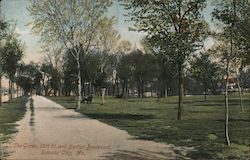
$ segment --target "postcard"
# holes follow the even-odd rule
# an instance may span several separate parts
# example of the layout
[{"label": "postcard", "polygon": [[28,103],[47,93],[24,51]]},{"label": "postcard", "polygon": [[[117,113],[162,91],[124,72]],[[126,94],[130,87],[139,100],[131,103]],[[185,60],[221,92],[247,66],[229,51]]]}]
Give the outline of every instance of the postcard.
[{"label": "postcard", "polygon": [[234,0],[227,1],[213,0],[105,0],[0,0],[0,147],[0,160],[174,160],[195,159],[199,160],[224,159],[240,159],[244,160],[250,158],[250,118],[249,113],[250,103],[250,49],[249,28],[250,6],[247,0],[238,1]]}]

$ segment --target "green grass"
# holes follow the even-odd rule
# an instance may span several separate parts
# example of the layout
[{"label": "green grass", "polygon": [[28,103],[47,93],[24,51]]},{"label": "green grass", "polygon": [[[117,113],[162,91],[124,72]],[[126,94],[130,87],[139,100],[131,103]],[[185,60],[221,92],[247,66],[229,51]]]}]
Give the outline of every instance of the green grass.
[{"label": "green grass", "polygon": [[0,106],[0,159],[7,154],[1,146],[1,144],[5,143],[10,139],[13,134],[13,133],[17,132],[17,128],[16,130],[17,125],[15,122],[19,120],[23,117],[26,110],[26,105],[28,98],[29,97],[19,97],[8,102],[2,103],[2,106]]},{"label": "green grass", "polygon": [[[249,159],[250,134],[249,95],[244,96],[245,112],[241,113],[240,111],[239,100],[237,96],[233,95],[230,96],[230,120],[229,124],[230,130],[230,137],[232,145],[229,147],[225,145],[224,130],[224,99],[222,95],[218,95],[216,96],[208,96],[207,102],[203,102],[203,96],[195,96],[185,97],[185,102],[182,120],[177,122],[177,97],[169,97],[166,99],[162,99],[157,103],[155,98],[135,99],[130,99],[126,100],[107,97],[105,105],[100,105],[101,101],[100,97],[93,97],[93,104],[82,104],[80,112],[90,117],[124,130],[140,139],[152,140],[158,142],[177,145],[187,148],[192,147],[194,148],[180,151],[183,154],[193,159]],[[76,106],[76,102],[73,97],[48,97],[51,99],[68,108],[73,108]]]}]

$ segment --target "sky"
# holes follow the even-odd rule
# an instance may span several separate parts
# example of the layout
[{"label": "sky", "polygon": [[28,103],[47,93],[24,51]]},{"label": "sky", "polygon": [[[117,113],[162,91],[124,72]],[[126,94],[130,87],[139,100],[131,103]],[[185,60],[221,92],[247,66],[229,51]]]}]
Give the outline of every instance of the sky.
[{"label": "sky", "polygon": [[[2,12],[5,18],[12,21],[12,23],[16,23],[16,32],[20,35],[20,39],[24,42],[26,47],[24,61],[27,62],[31,61],[38,62],[39,60],[43,55],[41,52],[40,44],[38,43],[39,39],[40,38],[36,35],[31,33],[31,29],[27,24],[32,21],[31,16],[30,16],[28,11],[26,8],[29,4],[29,0],[3,0],[2,3]],[[125,40],[129,40],[132,44],[137,43],[139,43],[140,39],[142,38],[144,34],[131,31],[128,30],[129,26],[131,26],[134,24],[131,22],[125,22],[125,17],[123,14],[125,11],[119,4],[118,2],[114,2],[112,6],[112,7],[109,8],[108,13],[109,16],[115,16],[117,19],[117,23],[115,24],[115,28],[120,32],[121,36],[121,38]]]},{"label": "sky", "polygon": [[[4,16],[7,20],[11,20],[14,23],[16,23],[16,32],[20,34],[20,39],[24,42],[26,47],[24,60],[27,64],[30,61],[38,62],[43,55],[41,52],[40,44],[38,43],[39,37],[36,35],[31,33],[31,29],[27,24],[32,21],[31,17],[29,14],[28,10],[26,8],[29,4],[29,0],[2,0],[2,6],[1,10],[3,14],[2,16]],[[120,4],[116,1],[114,1],[112,6],[109,8],[108,13],[109,16],[115,16],[117,19],[117,23],[115,27],[120,33],[121,34],[121,38],[125,40],[129,40],[133,45],[138,44],[142,38],[145,34],[146,33],[140,33],[132,31],[129,31],[129,27],[133,26],[133,22],[130,22],[126,21],[127,17],[123,16],[126,12]],[[209,4],[208,6],[204,12],[204,17],[209,21],[211,20],[211,16],[212,8]],[[214,43],[212,39],[208,38],[205,43],[205,47],[206,49],[210,48],[213,44]]]}]

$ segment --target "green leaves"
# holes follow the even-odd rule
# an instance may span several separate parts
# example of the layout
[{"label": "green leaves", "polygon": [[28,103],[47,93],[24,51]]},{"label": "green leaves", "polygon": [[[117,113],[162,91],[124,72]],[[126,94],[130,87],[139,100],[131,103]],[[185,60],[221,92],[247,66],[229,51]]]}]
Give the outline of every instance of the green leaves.
[{"label": "green leaves", "polygon": [[190,62],[191,66],[190,70],[191,76],[192,77],[203,84],[203,86],[207,88],[208,89],[212,90],[213,88],[217,88],[216,85],[220,82],[221,78],[224,74],[220,73],[222,72],[222,68],[216,63],[211,61],[211,53],[209,52],[204,52],[206,53],[201,53],[201,56],[199,57]]},{"label": "green leaves", "polygon": [[7,33],[6,32],[8,27],[8,23],[6,21],[0,20],[0,40],[1,40],[7,36]]},{"label": "green leaves", "polygon": [[[172,1],[155,1],[151,0],[146,2],[143,0],[133,1],[135,0],[127,0],[121,2],[129,12],[128,16],[131,20],[135,21],[134,29],[138,31],[142,31],[147,33],[147,37],[152,45],[158,48],[167,54],[173,55],[176,60],[184,62],[188,55],[198,49],[203,45],[203,41],[208,34],[208,26],[202,16],[201,12],[206,6],[206,1],[202,0]],[[178,55],[176,58],[176,53]]]},{"label": "green leaves", "polygon": [[93,41],[94,33],[101,20],[104,15],[104,13],[111,4],[111,0],[101,0],[103,1],[95,0],[87,0],[83,1],[79,0],[71,0],[73,1],[64,0],[56,1],[52,0],[40,1],[34,0],[30,0],[30,5],[28,9],[33,19],[32,26],[33,24],[33,31],[41,36],[42,36],[42,42],[52,45],[59,41],[67,49],[77,46],[82,45],[84,49],[88,50],[89,44]]},{"label": "green leaves", "polygon": [[23,47],[21,41],[20,41],[13,35],[11,35],[6,42],[5,46],[1,49],[1,55],[2,71],[6,74],[9,79],[13,80],[15,74],[18,66],[18,62],[22,59],[23,55]]}]

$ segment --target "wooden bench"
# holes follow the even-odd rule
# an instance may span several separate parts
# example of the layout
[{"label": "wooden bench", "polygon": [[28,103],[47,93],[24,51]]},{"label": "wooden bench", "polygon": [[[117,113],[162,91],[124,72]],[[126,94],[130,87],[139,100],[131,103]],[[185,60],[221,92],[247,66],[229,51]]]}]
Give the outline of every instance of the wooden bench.
[{"label": "wooden bench", "polygon": [[83,96],[82,99],[81,103],[87,103],[87,104],[92,102],[93,96],[91,95],[89,96]]}]

